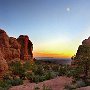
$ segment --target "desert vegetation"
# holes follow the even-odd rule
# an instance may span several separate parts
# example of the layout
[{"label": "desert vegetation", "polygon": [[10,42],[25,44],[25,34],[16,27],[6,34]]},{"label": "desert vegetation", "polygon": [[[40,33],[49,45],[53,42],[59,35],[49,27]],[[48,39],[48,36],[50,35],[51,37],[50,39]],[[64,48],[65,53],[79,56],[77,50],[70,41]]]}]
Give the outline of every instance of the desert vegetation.
[{"label": "desert vegetation", "polygon": [[[49,62],[45,63],[44,61],[36,61],[32,63],[29,61],[23,62],[23,63],[19,61],[15,61],[17,62],[11,62],[9,65],[9,71],[6,73],[5,74],[3,77],[3,78],[0,82],[0,88],[2,88],[2,90],[7,90],[10,88],[8,87],[15,86],[23,84],[24,80],[29,80],[30,83],[36,83],[43,82],[43,81],[52,79],[59,76],[64,76],[71,77],[73,78],[73,82],[72,82],[71,86],[65,85],[65,88],[78,88],[83,86],[87,86],[90,85],[90,80],[89,82],[90,78],[89,77],[86,79],[83,77],[81,73],[83,72],[82,68],[77,66],[68,65],[64,65],[54,64]],[[35,87],[35,90],[37,90],[37,87]],[[47,90],[49,89],[45,89],[43,90]],[[73,59],[75,58],[74,56]]]},{"label": "desert vegetation", "polygon": [[[9,63],[9,71],[6,73],[5,74],[3,77],[3,78],[0,82],[0,86],[1,90],[8,90],[11,86],[15,86],[23,84],[24,80],[28,80],[31,83],[36,83],[43,82],[43,81],[52,79],[59,76],[63,76],[72,77],[73,79],[72,84],[68,86],[69,85],[65,85],[65,89],[71,88],[72,89],[78,88],[83,86],[87,86],[90,85],[90,79],[88,75],[87,79],[85,76],[82,76],[83,74],[86,75],[84,71],[86,70],[81,70],[85,68],[81,68],[83,64],[79,65],[75,63],[78,63],[76,62],[75,61],[73,65],[63,65],[51,63],[50,61],[48,62],[42,61],[38,61],[36,60],[35,62],[25,61],[26,62],[16,61]],[[50,89],[45,89],[45,88],[49,88],[50,87],[45,87],[44,85],[43,89],[44,88],[44,90],[52,90]],[[74,61],[76,57],[77,56],[75,56],[71,58],[73,59]],[[39,88],[37,87],[35,87],[35,90],[39,90]],[[90,73],[89,71],[88,73]]]},{"label": "desert vegetation", "polygon": [[43,82],[43,81],[52,79],[58,76],[61,76],[66,75],[68,65],[62,65],[64,66],[57,64],[47,63],[39,61],[36,61],[32,63],[29,61],[27,61],[22,63],[19,61],[15,61],[17,62],[11,62],[9,65],[9,71],[6,73],[5,74],[3,77],[3,78],[0,82],[0,88],[4,89],[8,89],[9,87],[23,84],[24,79],[25,80],[29,80],[30,83],[35,82],[33,83]]}]

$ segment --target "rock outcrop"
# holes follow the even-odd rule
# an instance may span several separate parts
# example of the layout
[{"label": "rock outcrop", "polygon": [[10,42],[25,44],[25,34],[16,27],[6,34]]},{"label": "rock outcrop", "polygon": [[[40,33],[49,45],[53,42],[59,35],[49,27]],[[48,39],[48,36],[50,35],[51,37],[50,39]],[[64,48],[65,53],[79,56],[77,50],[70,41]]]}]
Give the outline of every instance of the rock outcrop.
[{"label": "rock outcrop", "polygon": [[33,46],[32,42],[30,41],[28,36],[26,35],[20,35],[18,39],[17,40],[21,46],[20,53],[20,58],[23,60],[28,60],[32,58],[33,56],[32,52]]},{"label": "rock outcrop", "polygon": [[20,35],[18,39],[17,37],[17,39],[13,37],[9,37],[5,31],[1,29],[0,30],[0,76],[2,71],[2,73],[7,70],[8,70],[8,64],[6,64],[12,60],[20,59],[21,60],[29,60],[33,58],[32,49],[33,45],[31,41],[30,41],[28,36],[24,35]]},{"label": "rock outcrop", "polygon": [[74,58],[75,60],[72,61],[72,65],[76,64],[74,63],[79,63],[82,59],[86,60],[85,59],[87,60],[87,58],[90,58],[90,36],[89,38],[82,41],[82,45],[79,45],[78,49]]},{"label": "rock outcrop", "polygon": [[3,53],[2,55],[1,51],[0,49],[0,79],[2,77],[4,73],[8,70],[8,65],[6,61],[3,57]]},{"label": "rock outcrop", "polygon": [[90,46],[90,37],[87,39],[83,40],[82,45],[86,45]]},{"label": "rock outcrop", "polygon": [[[76,55],[79,55],[77,56],[84,54],[82,53],[87,53],[87,50],[86,49],[90,48],[90,36],[89,38],[82,41],[82,45],[80,45],[77,51]],[[88,54],[89,56],[89,53]]]},{"label": "rock outcrop", "polygon": [[7,62],[15,58],[20,58],[20,49],[19,51],[20,47],[20,46],[15,38],[12,37],[12,38],[9,37],[4,30],[0,30],[0,46],[1,52],[3,55],[3,57]]}]

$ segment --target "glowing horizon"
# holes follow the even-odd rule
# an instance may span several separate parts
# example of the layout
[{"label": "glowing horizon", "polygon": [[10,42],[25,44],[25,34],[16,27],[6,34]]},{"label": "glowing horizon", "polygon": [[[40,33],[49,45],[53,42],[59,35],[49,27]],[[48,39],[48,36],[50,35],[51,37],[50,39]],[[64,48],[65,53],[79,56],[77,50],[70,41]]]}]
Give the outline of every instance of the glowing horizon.
[{"label": "glowing horizon", "polygon": [[34,46],[33,46],[34,48],[33,49],[34,57],[52,57],[69,58],[73,56],[76,52],[78,48],[82,41],[90,36],[90,9],[89,11],[90,5],[90,0],[49,0],[1,0],[0,5],[0,28],[4,29],[7,32],[9,36],[13,36],[17,38],[20,35],[28,35]]}]

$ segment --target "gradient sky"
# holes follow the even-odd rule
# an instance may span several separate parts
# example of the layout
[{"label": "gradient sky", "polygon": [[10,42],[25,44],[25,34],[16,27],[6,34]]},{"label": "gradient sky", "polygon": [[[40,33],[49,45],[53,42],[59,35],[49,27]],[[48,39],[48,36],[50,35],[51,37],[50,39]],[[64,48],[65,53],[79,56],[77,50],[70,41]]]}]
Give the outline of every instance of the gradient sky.
[{"label": "gradient sky", "polygon": [[0,28],[4,29],[8,34],[9,36],[13,36],[17,38],[20,34],[24,34],[28,35],[30,39],[33,43],[34,44],[34,48],[33,52],[35,57],[37,56],[58,57],[65,58],[70,57],[75,54],[77,50],[83,39],[88,38],[90,35],[90,0],[0,0]]}]

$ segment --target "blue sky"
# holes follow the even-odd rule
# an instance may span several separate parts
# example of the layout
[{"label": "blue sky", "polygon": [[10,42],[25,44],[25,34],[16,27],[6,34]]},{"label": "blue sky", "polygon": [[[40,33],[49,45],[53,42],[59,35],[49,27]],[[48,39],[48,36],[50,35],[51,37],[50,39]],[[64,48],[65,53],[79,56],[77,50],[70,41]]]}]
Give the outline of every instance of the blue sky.
[{"label": "blue sky", "polygon": [[56,55],[56,57],[58,56],[62,57],[66,56],[65,57],[69,56],[70,57],[74,54],[75,54],[78,47],[81,43],[83,39],[88,38],[90,34],[90,0],[0,0],[0,28],[4,29],[8,34],[10,36],[18,37],[21,34],[27,34],[30,38],[34,45],[34,56],[43,56],[47,55],[49,56]]}]

